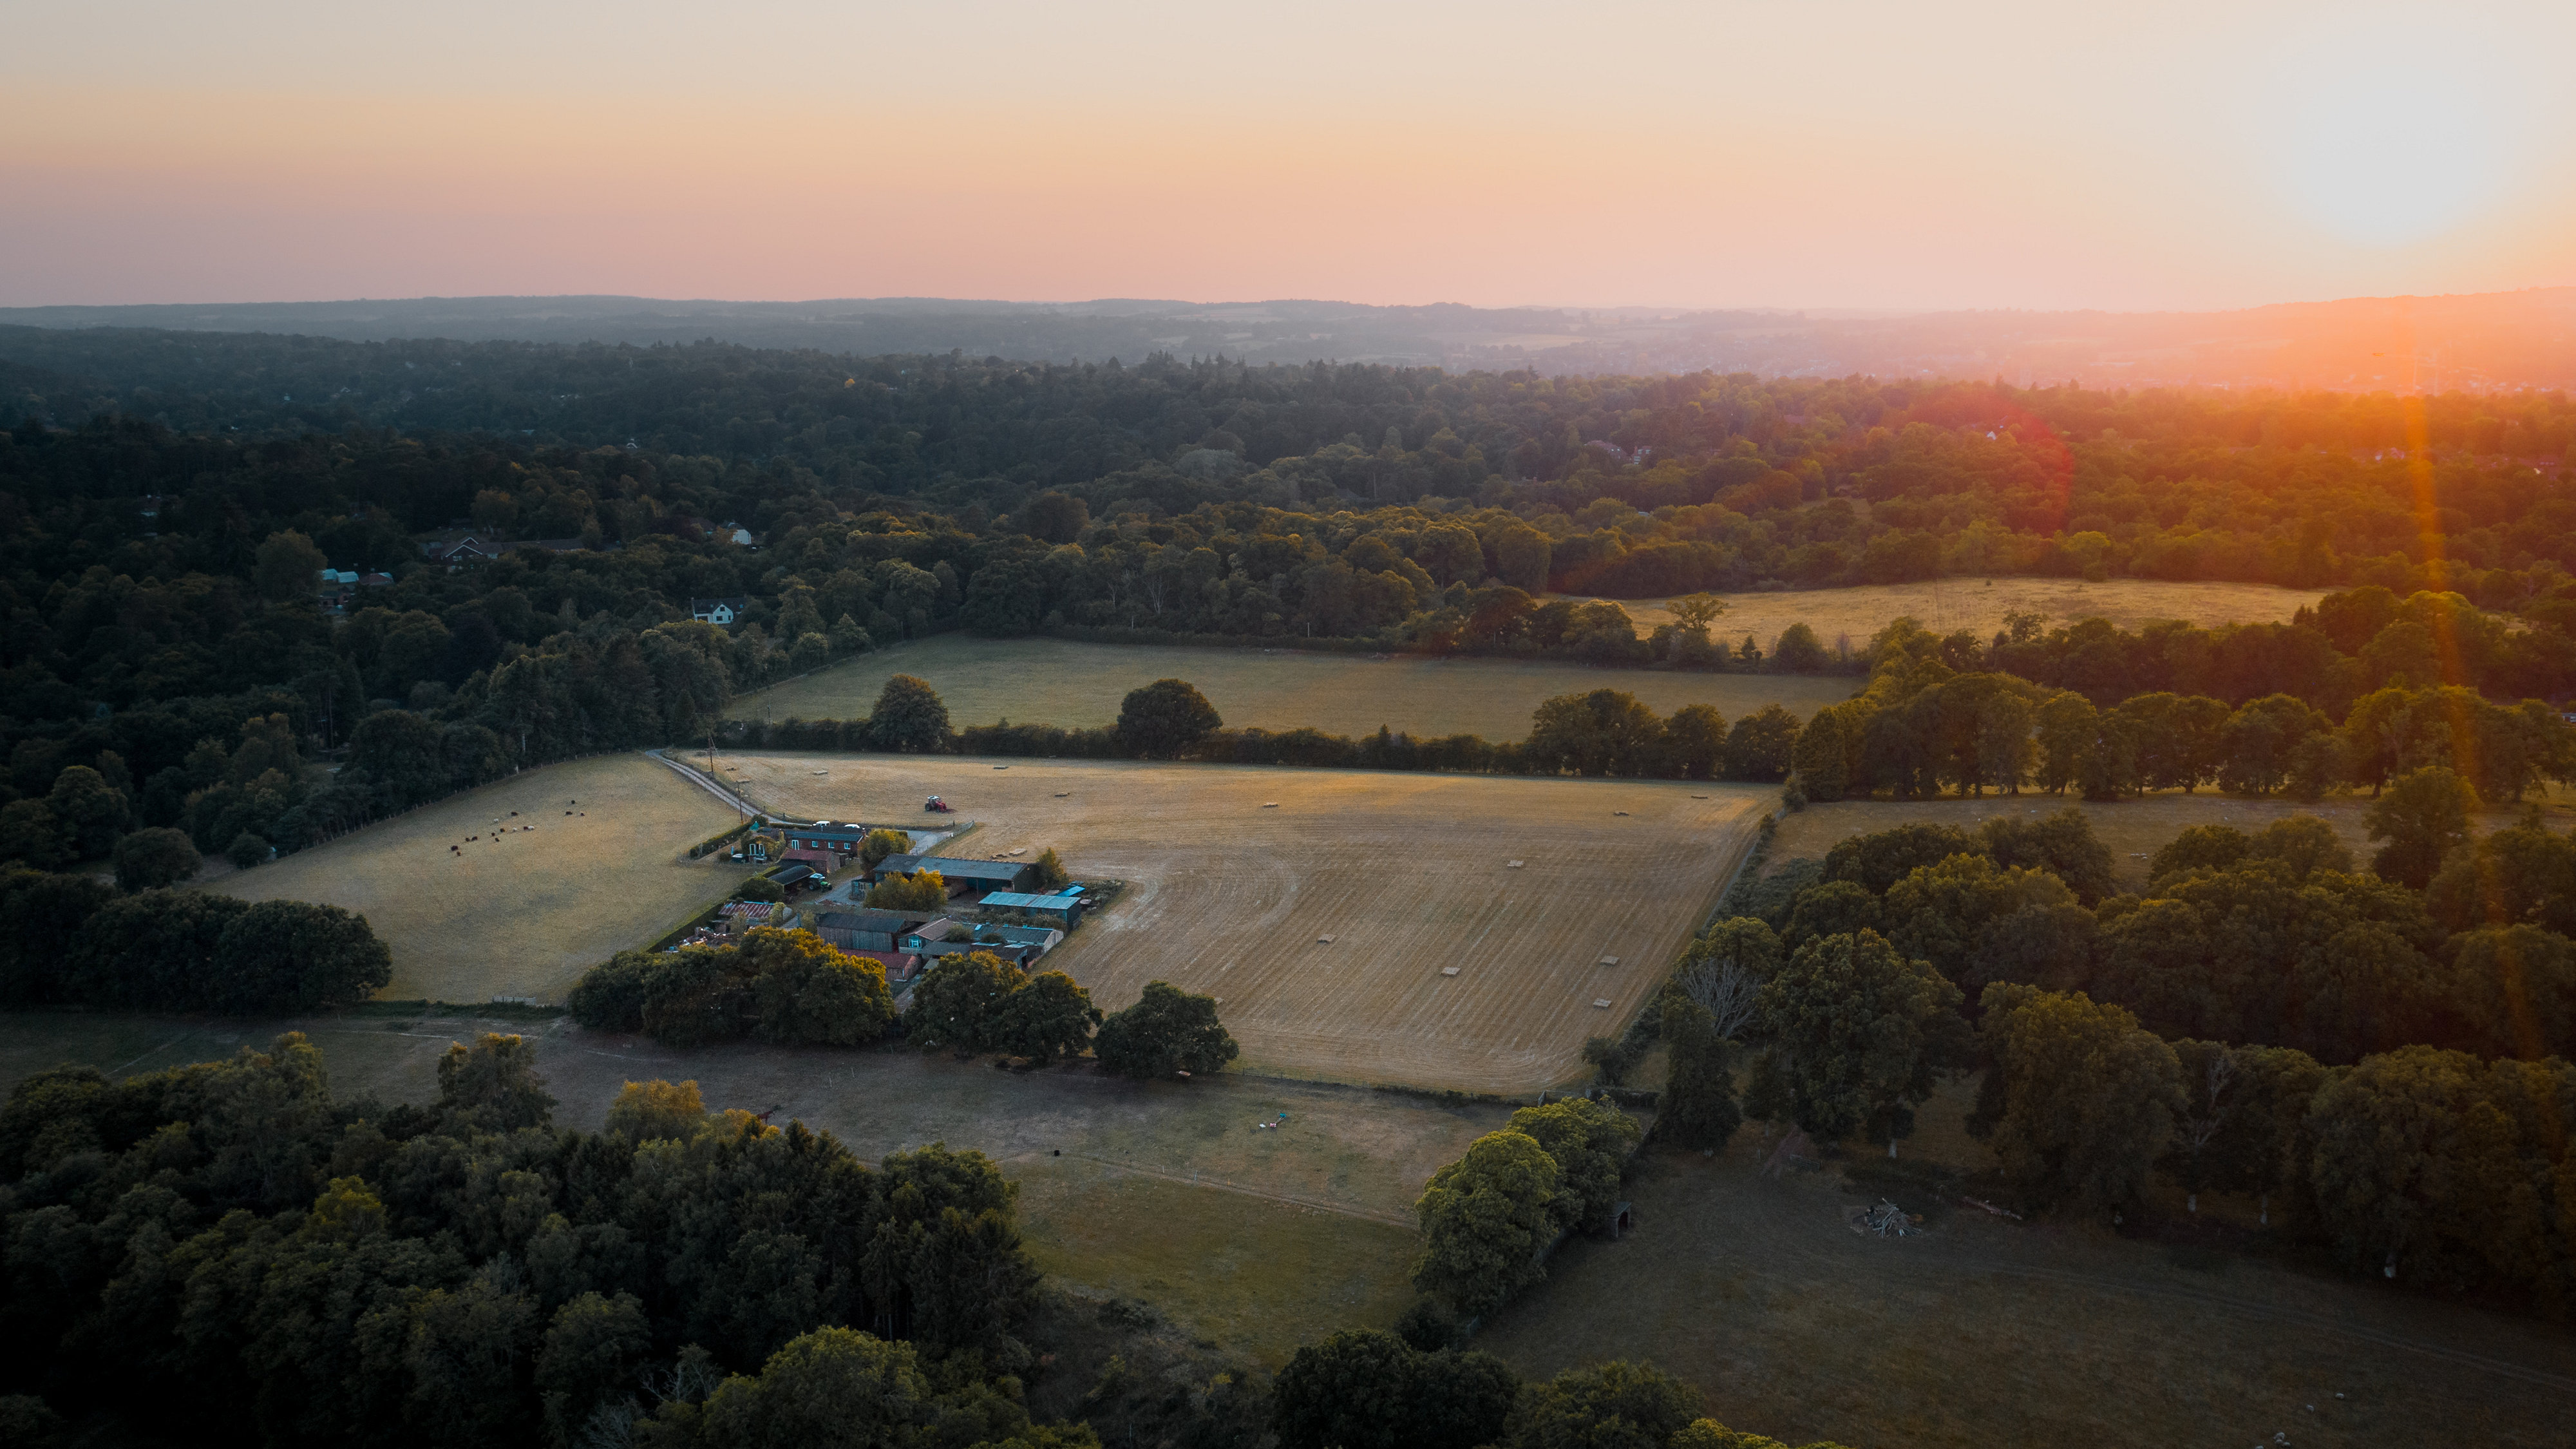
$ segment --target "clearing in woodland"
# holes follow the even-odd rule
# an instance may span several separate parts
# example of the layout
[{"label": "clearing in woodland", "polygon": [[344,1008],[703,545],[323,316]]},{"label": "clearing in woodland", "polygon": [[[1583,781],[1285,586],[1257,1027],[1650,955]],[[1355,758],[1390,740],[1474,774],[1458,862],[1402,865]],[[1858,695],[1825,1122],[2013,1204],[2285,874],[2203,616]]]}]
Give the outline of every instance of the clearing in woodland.
[{"label": "clearing in woodland", "polygon": [[[2287,622],[2299,608],[2312,605],[2327,591],[2260,584],[2122,579],[2091,583],[2077,578],[2003,577],[1955,577],[1903,584],[1721,594],[1728,606],[1712,628],[1713,637],[1731,642],[1750,632],[1765,651],[1788,625],[1805,621],[1829,650],[1845,634],[1857,648],[1893,619],[1909,615],[1938,635],[1966,629],[1985,640],[2001,629],[2006,611],[2038,612],[2057,626],[2096,616],[2129,630],[2151,619],[2177,619],[2205,627],[2228,623]],[[1645,633],[1672,619],[1665,599],[1619,601]]]},{"label": "clearing in woodland", "polygon": [[1581,1076],[1583,1039],[1621,1031],[1728,881],[1776,787],[1103,762],[801,755],[720,755],[724,775],[768,811],[872,822],[919,819],[923,797],[937,793],[982,828],[946,849],[974,855],[1055,847],[1076,878],[1126,880],[1126,893],[1046,960],[1079,980],[1105,1011],[1127,1007],[1153,979],[1214,996],[1249,1068],[1286,1074],[1492,1092],[1532,1091]]},{"label": "clearing in woodland", "polygon": [[1693,702],[1711,704],[1730,720],[1777,702],[1802,719],[1850,696],[1858,680],[1844,676],[1757,675],[1597,668],[1574,662],[1331,654],[1270,650],[1098,644],[1039,638],[996,640],[956,632],[898,645],[735,700],[731,717],[768,720],[866,717],[888,677],[901,672],[922,678],[940,693],[958,727],[1002,720],[1073,728],[1111,725],[1128,691],[1173,676],[1194,683],[1231,726],[1280,730],[1308,727],[1343,735],[1373,734],[1382,726],[1423,738],[1471,732],[1496,742],[1525,738],[1534,708],[1551,696],[1608,687],[1628,691],[1664,716]]},{"label": "clearing in woodland", "polygon": [[364,915],[392,952],[393,976],[383,995],[391,999],[559,1001],[582,971],[618,950],[647,943],[722,898],[744,873],[719,858],[689,862],[687,849],[741,819],[735,810],[646,756],[621,754],[546,766],[428,805],[328,843],[210,883],[212,888],[248,900],[284,898],[337,905]]},{"label": "clearing in woodland", "polygon": [[[2186,1444],[2336,1446],[2412,1444],[2563,1445],[2576,1386],[2576,1344],[2564,1327],[2221,1250],[2158,1246],[2082,1222],[2013,1223],[1891,1182],[1940,1164],[1971,1174],[1992,1160],[1958,1125],[1975,1098],[1974,1082],[1955,1080],[1930,1102],[1898,1165],[1856,1143],[1843,1170],[1761,1172],[1772,1143],[1750,1125],[1717,1157],[1650,1147],[1628,1178],[1637,1231],[1616,1243],[1577,1237],[1547,1264],[1547,1280],[1494,1316],[1474,1342],[1532,1378],[1608,1358],[1646,1358],[1700,1386],[1721,1420],[1793,1444],[1822,1439],[1883,1449],[2055,1444],[2154,1449]],[[1925,1215],[1928,1234],[1893,1240],[1856,1234],[1844,1215],[1885,1193]]]}]

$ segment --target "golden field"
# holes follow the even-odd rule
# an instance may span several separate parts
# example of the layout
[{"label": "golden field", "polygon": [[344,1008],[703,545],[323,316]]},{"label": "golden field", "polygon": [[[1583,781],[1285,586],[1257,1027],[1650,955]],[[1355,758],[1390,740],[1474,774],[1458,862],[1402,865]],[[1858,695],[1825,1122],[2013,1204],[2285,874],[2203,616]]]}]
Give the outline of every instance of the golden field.
[{"label": "golden field", "polygon": [[1152,979],[1216,996],[1248,1070],[1500,1093],[1536,1090],[1580,1077],[1583,1039],[1622,1030],[1726,884],[1776,788],[1680,782],[1597,781],[1105,762],[795,755],[720,755],[727,777],[764,809],[869,822],[919,820],[922,798],[939,793],[981,828],[945,849],[975,854],[1056,847],[1075,876],[1126,880],[1125,895],[1048,958],[1113,1012],[1133,1002]]}]

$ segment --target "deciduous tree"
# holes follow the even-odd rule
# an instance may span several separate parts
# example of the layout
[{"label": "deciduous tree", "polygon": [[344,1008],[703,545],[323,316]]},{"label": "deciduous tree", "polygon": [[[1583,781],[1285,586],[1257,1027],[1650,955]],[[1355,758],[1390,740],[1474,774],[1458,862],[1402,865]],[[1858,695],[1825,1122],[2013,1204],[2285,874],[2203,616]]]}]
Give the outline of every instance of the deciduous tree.
[{"label": "deciduous tree", "polygon": [[1104,1070],[1136,1078],[1169,1078],[1185,1072],[1197,1076],[1218,1071],[1239,1055],[1239,1047],[1221,1025],[1213,997],[1186,993],[1162,981],[1148,982],[1138,1002],[1102,1021],[1093,1048]]},{"label": "deciduous tree", "polygon": [[1997,983],[1985,989],[1979,1043],[1986,1070],[1970,1131],[1993,1144],[2003,1169],[2029,1201],[2044,1203],[2071,1198],[2102,1207],[2134,1200],[2154,1162],[2169,1142],[2186,1102],[2176,1052],[2119,1007],[2012,983]]},{"label": "deciduous tree", "polygon": [[1757,1092],[1762,1102],[1821,1142],[1837,1142],[1858,1132],[1889,1145],[1912,1133],[1914,1105],[1929,1097],[1939,1077],[1964,1062],[1969,1033],[1957,1013],[1962,993],[1923,961],[1905,959],[1876,931],[1826,936],[1801,947],[1762,993],[1762,1012],[1773,1042],[1756,1061]]}]

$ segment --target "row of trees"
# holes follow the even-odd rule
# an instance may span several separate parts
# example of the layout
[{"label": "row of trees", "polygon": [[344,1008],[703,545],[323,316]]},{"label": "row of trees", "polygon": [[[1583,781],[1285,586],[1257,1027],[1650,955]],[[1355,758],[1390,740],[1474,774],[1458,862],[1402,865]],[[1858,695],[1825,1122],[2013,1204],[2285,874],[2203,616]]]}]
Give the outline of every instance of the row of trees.
[{"label": "row of trees", "polygon": [[2432,765],[2455,771],[2488,800],[2514,800],[2547,782],[2576,779],[2576,731],[2555,708],[2536,699],[2499,705],[2466,688],[2385,687],[2350,700],[2339,722],[2295,695],[2275,692],[2232,707],[2215,697],[2136,692],[2105,708],[2071,689],[2051,690],[2014,674],[1953,669],[1934,640],[1901,621],[1879,637],[1879,665],[1867,690],[1811,718],[1794,755],[1801,795],[1810,800],[2019,792],[2023,786],[2111,801],[2147,791],[2217,786],[2229,792],[2309,800],[2356,788],[2379,792],[2398,776]]},{"label": "row of trees", "polygon": [[1711,705],[1684,705],[1666,719],[1625,691],[1607,688],[1549,698],[1534,711],[1531,733],[1525,741],[1490,743],[1473,734],[1424,739],[1382,728],[1377,735],[1354,738],[1313,730],[1230,729],[1203,695],[1187,681],[1167,678],[1128,693],[1115,725],[1089,729],[1033,724],[952,727],[945,704],[926,682],[899,674],[884,685],[874,713],[866,720],[729,721],[721,737],[737,750],[879,748],[892,751],[1074,758],[1175,759],[1222,763],[1498,773],[1779,782],[1789,772],[1800,727],[1797,717],[1775,704],[1728,721]]},{"label": "row of trees", "polygon": [[1148,983],[1137,1003],[1105,1018],[1084,989],[1061,971],[1030,972],[985,950],[936,956],[911,989],[908,1009],[898,1018],[882,965],[872,958],[834,948],[810,931],[753,928],[739,945],[622,952],[584,973],[567,998],[574,1019],[593,1029],[644,1033],[668,1044],[689,1046],[748,1037],[783,1044],[869,1046],[896,1034],[926,1050],[1004,1054],[1043,1063],[1095,1053],[1103,1070],[1138,1078],[1167,1078],[1218,1072],[1240,1052],[1217,1018],[1215,1001],[1159,981]]},{"label": "row of trees", "polygon": [[0,868],[0,1003],[15,1007],[68,1003],[125,1011],[251,1014],[303,1012],[365,1000],[390,980],[390,952],[362,917],[333,906],[285,900],[251,902],[198,890],[157,887],[121,893],[95,877]]}]

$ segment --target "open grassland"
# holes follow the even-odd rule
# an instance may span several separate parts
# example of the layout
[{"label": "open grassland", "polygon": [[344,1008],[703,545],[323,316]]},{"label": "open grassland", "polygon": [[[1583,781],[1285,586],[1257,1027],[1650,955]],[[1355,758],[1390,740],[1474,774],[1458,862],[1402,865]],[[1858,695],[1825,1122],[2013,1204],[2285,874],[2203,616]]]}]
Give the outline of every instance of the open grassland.
[{"label": "open grassland", "polygon": [[866,1160],[934,1142],[987,1153],[1023,1186],[1021,1225],[1033,1256],[1056,1279],[1088,1294],[1142,1296],[1186,1330],[1278,1366],[1297,1343],[1345,1325],[1386,1326],[1410,1301],[1411,1205],[1431,1173],[1502,1122],[1510,1109],[1231,1073],[1191,1083],[1141,1083],[1103,1076],[1087,1066],[1019,1075],[902,1049],[861,1052],[738,1045],[682,1051],[641,1038],[585,1032],[563,1019],[536,1025],[466,1012],[378,1014],[267,1021],[180,1019],[77,1013],[0,1013],[0,1093],[32,1072],[70,1061],[122,1076],[225,1055],[301,1029],[323,1050],[335,1095],[421,1102],[436,1098],[436,1063],[450,1042],[493,1031],[531,1035],[562,1126],[594,1130],[627,1080],[697,1080],[710,1107],[766,1111],[832,1132]]},{"label": "open grassland", "polygon": [[[2329,823],[2364,868],[2375,850],[2364,825],[2367,797],[2337,795],[2309,805],[2277,798],[2238,797],[2205,790],[2190,794],[2159,792],[2120,802],[2086,802],[2073,797],[2035,793],[1916,801],[1843,801],[1809,807],[1780,819],[1763,871],[1768,876],[1798,858],[1822,859],[1834,844],[1846,838],[1911,823],[1948,824],[1973,834],[1985,821],[2002,815],[2035,819],[2073,805],[2086,815],[2095,833],[2112,853],[2121,884],[2132,891],[2144,887],[2152,856],[2190,826],[2224,823],[2250,834],[2293,814],[2313,814]],[[2576,796],[2556,793],[2537,803],[2554,828],[2563,831],[2576,821]],[[2491,808],[2473,817],[2473,828],[2481,834],[2511,823],[2528,805]]]},{"label": "open grassland", "polygon": [[[1533,1377],[1608,1358],[1648,1358],[1702,1387],[1711,1413],[1733,1427],[1796,1443],[1822,1438],[1883,1449],[2038,1444],[2134,1446],[2271,1443],[2277,1431],[2299,1447],[2422,1444],[2563,1445],[2576,1388],[2576,1342],[2563,1327],[2230,1254],[2165,1248],[2078,1224],[2017,1225],[1962,1206],[1927,1213],[1928,1235],[1896,1242],[1853,1234],[1842,1214],[1877,1197],[1830,1170],[1766,1177],[1758,1170],[1770,1145],[1751,1127],[1716,1158],[1650,1148],[1630,1179],[1638,1231],[1617,1244],[1579,1238],[1550,1262],[1548,1281],[1497,1315],[1475,1342]],[[1984,1151],[1957,1129],[1974,1089],[1955,1083],[1928,1106],[1907,1156],[1974,1170]],[[1870,1170],[1864,1147],[1851,1170]]]},{"label": "open grassland", "polygon": [[[2326,592],[2255,584],[2122,579],[2096,583],[2076,579],[2020,577],[1965,577],[1904,584],[1718,595],[1729,605],[1712,630],[1715,636],[1732,642],[1751,632],[1765,650],[1791,623],[1806,622],[1829,649],[1846,633],[1857,648],[1893,619],[1909,615],[1937,634],[1967,629],[1985,639],[2002,628],[2006,611],[2035,611],[2060,624],[2097,616],[2129,630],[2150,619],[2178,619],[2206,627],[2226,623],[2287,622],[2300,607],[2314,604]],[[1645,632],[1672,619],[1664,599],[1619,601]]]},{"label": "open grassland", "polygon": [[393,952],[387,998],[480,1001],[495,998],[558,1001],[583,970],[622,948],[645,944],[720,898],[742,875],[719,859],[691,863],[686,850],[741,818],[726,805],[647,757],[623,754],[538,768],[371,826],[335,841],[211,883],[212,888],[247,899],[286,898],[337,905],[364,915]]},{"label": "open grassland", "polygon": [[1193,682],[1233,727],[1314,728],[1338,735],[1371,734],[1383,726],[1425,738],[1470,732],[1495,741],[1523,739],[1536,706],[1551,696],[1606,687],[1628,691],[1663,715],[1692,702],[1715,705],[1729,720],[1776,701],[1803,719],[1849,696],[1857,681],[1849,677],[1740,675],[1595,668],[1573,662],[1344,655],[1265,650],[1111,645],[1044,639],[995,640],[950,633],[896,646],[736,700],[729,713],[738,718],[847,718],[868,716],[886,679],[900,672],[922,678],[941,694],[956,725],[987,724],[1000,719],[1075,728],[1113,724],[1127,691],[1172,676]]},{"label": "open grassland", "polygon": [[747,796],[768,810],[859,820],[918,818],[922,797],[939,793],[983,827],[950,848],[982,854],[1055,846],[1074,875],[1126,880],[1126,893],[1049,958],[1114,1012],[1156,979],[1215,996],[1250,1070],[1494,1092],[1529,1091],[1579,1077],[1582,1040],[1620,1030],[1715,901],[1774,789],[1674,782],[1545,780],[1431,774],[932,757],[721,756]]},{"label": "open grassland", "polygon": [[1141,1298],[1195,1334],[1278,1368],[1303,1344],[1345,1328],[1389,1328],[1417,1296],[1408,1276],[1420,1240],[1413,1228],[1067,1159],[1041,1158],[1013,1163],[1025,1239],[1038,1266],[1060,1282],[1092,1294]]}]

